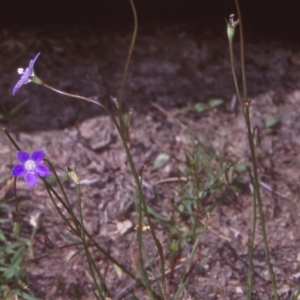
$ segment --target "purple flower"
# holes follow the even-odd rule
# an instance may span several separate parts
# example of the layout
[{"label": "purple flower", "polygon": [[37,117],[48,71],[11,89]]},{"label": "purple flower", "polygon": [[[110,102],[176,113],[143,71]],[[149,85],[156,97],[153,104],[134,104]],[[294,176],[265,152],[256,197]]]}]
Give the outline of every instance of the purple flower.
[{"label": "purple flower", "polygon": [[35,76],[33,66],[34,68],[34,64],[40,54],[41,53],[38,53],[33,60],[31,60],[28,67],[24,70],[23,68],[19,68],[18,71],[18,72],[21,76],[21,77],[14,87],[13,91],[13,95],[17,92],[20,87],[32,81],[35,83],[39,84],[43,83],[42,82],[39,78]]},{"label": "purple flower", "polygon": [[11,172],[12,175],[18,177],[24,177],[24,178],[30,189],[32,189],[36,184],[38,180],[38,176],[45,177],[51,175],[51,173],[47,166],[45,166],[42,162],[44,156],[44,152],[42,150],[38,150],[29,155],[29,153],[22,151],[18,151],[17,153],[17,157],[21,164],[18,164],[14,166]]}]

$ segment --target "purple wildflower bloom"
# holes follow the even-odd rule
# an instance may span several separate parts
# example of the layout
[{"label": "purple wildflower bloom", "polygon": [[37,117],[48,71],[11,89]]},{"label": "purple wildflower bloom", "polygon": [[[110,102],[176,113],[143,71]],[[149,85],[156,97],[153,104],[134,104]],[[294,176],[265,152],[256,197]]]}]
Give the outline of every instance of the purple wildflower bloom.
[{"label": "purple wildflower bloom", "polygon": [[20,87],[32,81],[32,80],[35,76],[33,66],[34,68],[34,64],[40,54],[41,53],[38,53],[33,60],[31,60],[28,67],[24,70],[23,68],[19,68],[18,71],[18,72],[21,76],[21,77],[14,87],[13,91],[13,95],[17,92]]},{"label": "purple wildflower bloom", "polygon": [[18,151],[17,153],[17,157],[21,164],[18,164],[14,166],[11,172],[12,175],[18,177],[24,177],[24,178],[30,189],[32,189],[36,184],[38,180],[38,176],[45,177],[51,175],[51,173],[47,166],[41,163],[44,157],[44,153],[42,150],[38,150],[29,155],[29,153],[22,151]]}]

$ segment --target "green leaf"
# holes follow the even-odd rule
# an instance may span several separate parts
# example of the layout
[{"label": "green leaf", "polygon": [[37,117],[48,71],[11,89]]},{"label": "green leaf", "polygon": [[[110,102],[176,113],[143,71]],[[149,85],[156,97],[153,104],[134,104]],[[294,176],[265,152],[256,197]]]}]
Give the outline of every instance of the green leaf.
[{"label": "green leaf", "polygon": [[1,218],[0,221],[0,223],[7,223],[11,221],[11,219],[6,218],[8,219]]},{"label": "green leaf", "polygon": [[275,126],[277,123],[278,125],[279,119],[275,116],[269,116],[265,121],[265,127],[268,128]]},{"label": "green leaf", "polygon": [[12,109],[7,115],[7,117],[15,117],[20,111],[23,106],[27,103],[27,99],[25,99],[25,100],[21,102]]},{"label": "green leaf", "polygon": [[122,117],[124,124],[128,124],[129,120],[129,114],[128,113],[124,113],[122,116]]},{"label": "green leaf", "polygon": [[213,98],[209,100],[209,104],[208,102],[210,108],[214,108],[223,104],[224,102],[224,100],[216,98]]},{"label": "green leaf", "polygon": [[240,173],[246,171],[247,169],[246,165],[241,163],[238,163],[234,165],[234,170],[238,173]]},{"label": "green leaf", "polygon": [[22,291],[21,290],[18,294],[24,298],[26,300],[41,300],[38,298],[36,298]]},{"label": "green leaf", "polygon": [[204,103],[196,103],[194,107],[196,111],[200,113],[205,111],[209,109],[208,105]]},{"label": "green leaf", "polygon": [[5,242],[3,243],[7,243],[7,240],[2,230],[0,230],[0,241]]},{"label": "green leaf", "polygon": [[122,278],[123,272],[121,268],[115,264],[113,264],[113,267],[119,278]]},{"label": "green leaf", "polygon": [[184,107],[180,109],[180,113],[185,114],[190,111],[190,108],[186,107]]},{"label": "green leaf", "polygon": [[170,155],[165,153],[160,153],[162,154],[159,154],[156,158],[154,162],[154,169],[158,169],[162,167],[169,161],[170,157]]},{"label": "green leaf", "polygon": [[[51,176],[46,177],[46,181],[51,185],[55,184],[57,181],[56,177],[53,175],[49,175]],[[69,178],[67,173],[65,173],[60,176],[57,177],[60,179],[61,183],[63,183],[69,180],[67,179]]]},{"label": "green leaf", "polygon": [[26,247],[22,246],[16,252],[9,267],[4,273],[5,278],[8,279],[13,278],[15,274],[19,272],[20,264],[22,263],[22,259],[25,252],[25,248]]}]

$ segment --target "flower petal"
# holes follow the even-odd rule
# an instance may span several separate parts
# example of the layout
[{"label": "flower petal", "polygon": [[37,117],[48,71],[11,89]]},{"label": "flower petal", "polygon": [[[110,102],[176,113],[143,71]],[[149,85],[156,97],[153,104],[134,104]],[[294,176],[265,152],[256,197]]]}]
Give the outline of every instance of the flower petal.
[{"label": "flower petal", "polygon": [[15,165],[12,170],[11,172],[11,176],[12,175],[17,177],[24,176],[26,171],[25,170],[24,165],[18,164],[19,165]]},{"label": "flower petal", "polygon": [[33,76],[34,74],[33,65],[34,67],[35,62],[39,56],[41,54],[39,53],[38,53],[33,60],[31,60],[29,64],[29,68],[32,73],[30,76]]},{"label": "flower petal", "polygon": [[38,180],[38,177],[35,172],[28,172],[24,177],[24,178],[30,189],[32,189],[36,184]]},{"label": "flower petal", "polygon": [[13,92],[13,96],[16,93],[21,86],[26,84],[30,82],[31,80],[28,78],[29,77],[23,74],[21,78],[16,84],[14,87]]},{"label": "flower petal", "polygon": [[14,87],[13,91],[13,95],[16,93],[21,86],[26,84],[29,83],[34,75],[34,68],[33,70],[34,64],[35,62],[40,54],[41,53],[38,53],[33,60],[31,60],[28,67],[24,70],[20,79]]},{"label": "flower petal", "polygon": [[17,153],[17,157],[20,162],[25,163],[30,157],[30,156],[27,152],[23,151],[18,151]]},{"label": "flower petal", "polygon": [[47,166],[43,165],[44,164],[39,164],[36,169],[36,173],[40,176],[43,177],[51,175],[51,173]]},{"label": "flower petal", "polygon": [[43,160],[44,156],[44,152],[41,150],[36,150],[38,151],[33,152],[31,156],[31,158],[34,162],[38,164],[39,163]]}]

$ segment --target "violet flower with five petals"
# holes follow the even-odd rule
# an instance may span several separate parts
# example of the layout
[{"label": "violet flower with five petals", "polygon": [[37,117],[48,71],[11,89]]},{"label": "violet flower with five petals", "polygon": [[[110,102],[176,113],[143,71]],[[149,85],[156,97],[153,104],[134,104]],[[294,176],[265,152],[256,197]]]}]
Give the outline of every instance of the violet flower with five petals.
[{"label": "violet flower with five petals", "polygon": [[42,84],[42,82],[34,73],[34,69],[33,69],[35,62],[40,54],[39,52],[34,58],[35,59],[31,60],[28,66],[25,70],[23,68],[19,68],[18,71],[18,72],[21,76],[21,77],[14,87],[13,91],[13,95],[17,92],[20,87],[30,82],[33,82],[37,84]]},{"label": "violet flower with five petals", "polygon": [[21,164],[18,164],[14,166],[11,172],[12,175],[16,177],[24,177],[25,182],[27,183],[30,189],[32,189],[36,184],[38,180],[38,176],[45,177],[51,175],[51,173],[47,166],[41,163],[44,157],[44,151],[40,150],[33,152],[30,156],[28,152],[22,151],[18,151],[17,153],[17,157]]}]

